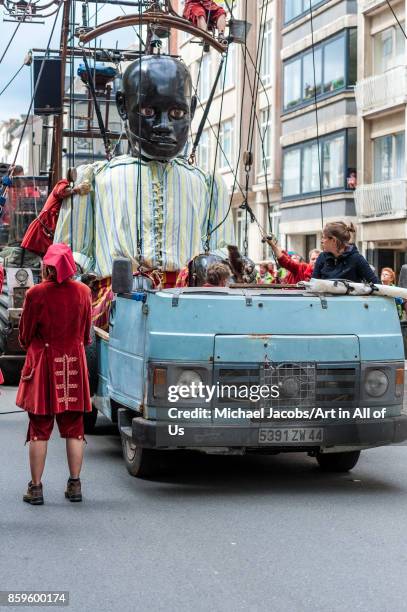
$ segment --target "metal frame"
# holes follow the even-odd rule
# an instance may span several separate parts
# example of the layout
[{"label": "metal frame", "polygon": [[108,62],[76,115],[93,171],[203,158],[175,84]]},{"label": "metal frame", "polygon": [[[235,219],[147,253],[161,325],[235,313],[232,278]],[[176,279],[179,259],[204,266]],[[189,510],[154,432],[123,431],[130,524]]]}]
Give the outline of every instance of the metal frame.
[{"label": "metal frame", "polygon": [[[284,1],[283,22],[283,27],[290,25],[301,18],[309,14],[310,14],[310,9],[308,8],[304,10],[300,13],[289,20],[287,22],[285,19],[285,8],[287,1],[287,0]],[[312,10],[315,10],[324,4],[328,2],[328,0],[321,0],[318,2],[313,6],[312,5]],[[303,7],[305,3],[309,6],[309,0],[302,0]]]},{"label": "metal frame", "polygon": [[[312,46],[296,54],[283,62],[283,81],[281,105],[283,109],[281,116],[285,116],[299,109],[304,108],[315,103],[314,95],[307,99],[302,98],[303,92],[304,71],[303,58],[309,54],[312,54]],[[325,63],[324,65],[324,47],[331,42],[344,36],[345,40],[344,51],[344,85],[334,91],[324,92],[317,94],[317,101],[323,100],[334,96],[341,92],[353,90],[354,84],[350,84],[349,79],[349,73],[350,35],[350,31],[357,28],[344,28],[344,29],[325,39],[321,42],[315,45],[315,52],[322,48],[321,67],[321,90],[324,86]],[[284,71],[285,67],[300,59],[301,61],[301,101],[294,105],[289,107],[284,107],[284,88],[286,80]]]},{"label": "metal frame", "polygon": [[126,27],[146,25],[158,25],[183,31],[203,40],[220,53],[225,52],[226,46],[218,41],[210,34],[194,26],[184,19],[161,11],[154,10],[145,12],[140,15],[136,14],[123,16],[118,17],[102,24],[88,32],[79,33],[79,42],[84,45],[98,37],[114,30]]}]

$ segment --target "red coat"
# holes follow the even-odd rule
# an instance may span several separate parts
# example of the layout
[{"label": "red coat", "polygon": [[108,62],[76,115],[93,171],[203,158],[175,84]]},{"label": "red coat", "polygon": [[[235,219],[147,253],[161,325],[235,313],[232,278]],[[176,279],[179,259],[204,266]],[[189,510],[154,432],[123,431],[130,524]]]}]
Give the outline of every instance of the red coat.
[{"label": "red coat", "polygon": [[[0,263],[0,294],[1,296],[3,284],[4,278],[4,272],[3,268]],[[3,384],[4,382],[3,374],[0,368],[0,384]]]},{"label": "red coat", "polygon": [[64,179],[56,183],[43,208],[39,215],[29,226],[22,241],[21,246],[43,257],[48,248],[53,242],[53,238],[58,219],[62,201],[66,195],[66,191],[69,185],[68,181]]},{"label": "red coat", "polygon": [[310,264],[304,263],[300,263],[292,259],[288,254],[283,252],[282,256],[278,258],[278,262],[281,267],[285,268],[289,273],[283,278],[283,282],[287,284],[295,284],[301,281],[309,281],[312,275],[313,268]]},{"label": "red coat", "polygon": [[88,374],[84,345],[90,344],[91,314],[91,293],[89,288],[83,284],[69,279],[60,284],[52,281],[45,281],[33,287],[27,292],[20,324],[20,344],[27,352],[16,400],[18,406],[37,415],[62,413],[66,410],[75,411],[90,411],[91,407]]}]

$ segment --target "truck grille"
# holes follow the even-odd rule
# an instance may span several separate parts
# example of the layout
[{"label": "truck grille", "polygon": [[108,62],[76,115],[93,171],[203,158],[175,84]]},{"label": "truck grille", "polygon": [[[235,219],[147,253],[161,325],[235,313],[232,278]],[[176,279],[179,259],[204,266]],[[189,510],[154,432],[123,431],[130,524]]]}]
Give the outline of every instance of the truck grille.
[{"label": "truck grille", "polygon": [[[259,408],[287,409],[317,407],[348,407],[356,404],[359,393],[359,364],[317,364],[313,362],[281,363],[261,363],[255,368],[248,366],[241,366],[219,367],[215,372],[215,380],[220,386],[230,385],[232,393],[218,399],[217,404],[225,405],[232,402],[246,407]],[[251,402],[240,394],[233,393],[234,388],[241,389],[245,387],[249,390],[253,387],[258,385],[277,386],[280,394],[278,398],[263,398],[256,402]]]}]

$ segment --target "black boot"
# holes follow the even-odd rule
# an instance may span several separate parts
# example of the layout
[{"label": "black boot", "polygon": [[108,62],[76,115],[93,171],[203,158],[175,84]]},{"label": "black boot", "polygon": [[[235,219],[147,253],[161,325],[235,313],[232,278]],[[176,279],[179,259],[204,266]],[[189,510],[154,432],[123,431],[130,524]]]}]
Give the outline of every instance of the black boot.
[{"label": "black boot", "polygon": [[79,478],[77,479],[73,479],[69,478],[67,483],[67,487],[65,492],[65,496],[69,501],[74,502],[81,502],[82,500],[81,486],[81,482]]},{"label": "black boot", "polygon": [[27,493],[23,497],[23,501],[28,503],[32,505],[43,505],[44,503],[42,483],[35,485],[30,481],[28,485]]}]

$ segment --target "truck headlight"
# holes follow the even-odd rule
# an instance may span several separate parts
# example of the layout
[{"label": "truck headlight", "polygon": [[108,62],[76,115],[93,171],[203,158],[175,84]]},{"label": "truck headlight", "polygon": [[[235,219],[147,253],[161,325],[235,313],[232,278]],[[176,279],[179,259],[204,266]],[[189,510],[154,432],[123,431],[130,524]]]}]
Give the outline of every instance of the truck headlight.
[{"label": "truck headlight", "polygon": [[364,387],[366,393],[372,397],[380,397],[384,395],[388,389],[389,385],[389,381],[387,376],[382,370],[374,369],[367,372],[365,376]]},{"label": "truck headlight", "polygon": [[[177,387],[184,387],[182,395],[180,395],[183,399],[187,399],[197,397],[197,391],[196,386],[203,382],[200,374],[194,370],[184,370],[178,378],[176,384]],[[186,387],[190,388],[188,393]]]}]

